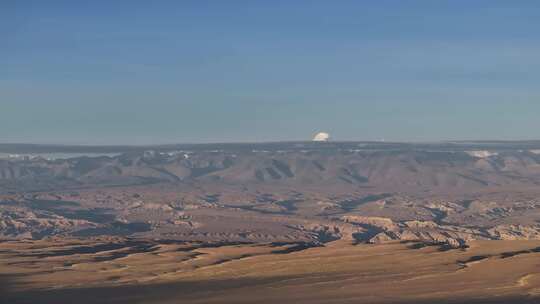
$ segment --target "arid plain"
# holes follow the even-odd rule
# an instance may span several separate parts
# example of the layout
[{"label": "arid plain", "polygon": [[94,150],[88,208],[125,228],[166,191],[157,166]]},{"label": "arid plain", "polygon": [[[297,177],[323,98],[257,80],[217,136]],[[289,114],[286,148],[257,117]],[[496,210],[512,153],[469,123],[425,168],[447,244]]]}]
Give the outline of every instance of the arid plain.
[{"label": "arid plain", "polygon": [[89,152],[109,153],[113,155],[51,158],[29,154],[59,152],[79,153],[80,147],[0,147],[12,155],[0,161],[0,301],[8,303],[445,303],[537,303],[540,290],[540,142],[465,142],[446,144],[318,143],[286,143],[242,145],[205,145],[165,147],[95,148]]}]

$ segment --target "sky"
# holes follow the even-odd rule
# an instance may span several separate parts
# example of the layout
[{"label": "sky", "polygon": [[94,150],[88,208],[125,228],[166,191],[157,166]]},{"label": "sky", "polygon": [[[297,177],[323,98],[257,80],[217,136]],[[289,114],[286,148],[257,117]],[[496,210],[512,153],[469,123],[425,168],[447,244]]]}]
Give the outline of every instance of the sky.
[{"label": "sky", "polygon": [[358,1],[217,1],[54,1],[0,0],[0,142],[84,144],[137,144],[308,140],[319,131],[329,132],[334,140],[426,141],[492,139],[540,139],[540,1],[457,0]]}]

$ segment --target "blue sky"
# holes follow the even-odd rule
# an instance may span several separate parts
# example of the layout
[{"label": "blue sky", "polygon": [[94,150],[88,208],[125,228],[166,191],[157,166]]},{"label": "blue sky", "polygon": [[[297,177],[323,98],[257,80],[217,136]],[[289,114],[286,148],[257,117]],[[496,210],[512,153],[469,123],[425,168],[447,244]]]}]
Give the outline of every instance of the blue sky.
[{"label": "blue sky", "polygon": [[540,38],[540,3],[535,1],[165,1],[31,1],[0,0],[0,142],[76,143],[80,144],[157,143],[301,140],[310,138],[316,131],[327,131],[337,140],[369,140],[422,141],[468,139],[540,139]]}]

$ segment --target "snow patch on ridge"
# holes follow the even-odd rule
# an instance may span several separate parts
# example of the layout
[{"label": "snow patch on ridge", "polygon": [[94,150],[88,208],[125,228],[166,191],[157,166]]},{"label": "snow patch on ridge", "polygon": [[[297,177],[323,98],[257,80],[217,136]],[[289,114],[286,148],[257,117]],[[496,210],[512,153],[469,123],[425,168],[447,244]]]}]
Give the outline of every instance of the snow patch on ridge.
[{"label": "snow patch on ridge", "polygon": [[473,151],[467,151],[465,152],[471,156],[479,158],[488,158],[492,156],[496,156],[499,154],[496,152],[492,152],[485,150],[477,150]]}]

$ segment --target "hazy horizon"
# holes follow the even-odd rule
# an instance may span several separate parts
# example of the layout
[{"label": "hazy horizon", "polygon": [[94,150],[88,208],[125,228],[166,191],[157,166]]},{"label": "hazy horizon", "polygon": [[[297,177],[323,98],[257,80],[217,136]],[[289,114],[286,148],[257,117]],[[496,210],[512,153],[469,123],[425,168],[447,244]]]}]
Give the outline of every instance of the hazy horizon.
[{"label": "hazy horizon", "polygon": [[0,36],[4,45],[0,48],[0,142],[51,144],[152,144],[289,141],[310,140],[316,132],[325,131],[336,141],[377,141],[418,142],[468,140],[539,140],[540,87],[540,46],[536,31],[540,18],[540,3],[533,1],[510,2],[506,1],[409,1],[405,3],[392,1],[331,3],[326,1],[218,2],[184,1],[180,3],[166,1],[158,5],[140,1],[96,2],[81,4],[68,1],[1,1],[0,6]]},{"label": "hazy horizon", "polygon": [[[70,143],[44,142],[0,142],[0,145],[7,147],[27,146],[54,147],[134,147],[166,147],[198,145],[253,145],[299,143],[316,143],[311,139],[302,139],[300,140],[278,140],[256,141],[218,141],[184,142],[166,142],[144,143]],[[514,143],[518,144],[523,143],[540,143],[540,139],[510,139],[506,140],[502,139],[476,139],[454,140],[434,140],[414,141],[408,140],[398,141],[376,140],[346,140],[348,139],[334,140],[332,139],[326,142],[319,142],[318,144],[322,145],[336,143],[343,144],[352,143],[394,144],[402,144],[406,145],[410,144],[427,145],[462,144],[486,144],[507,143],[509,144]]]}]

